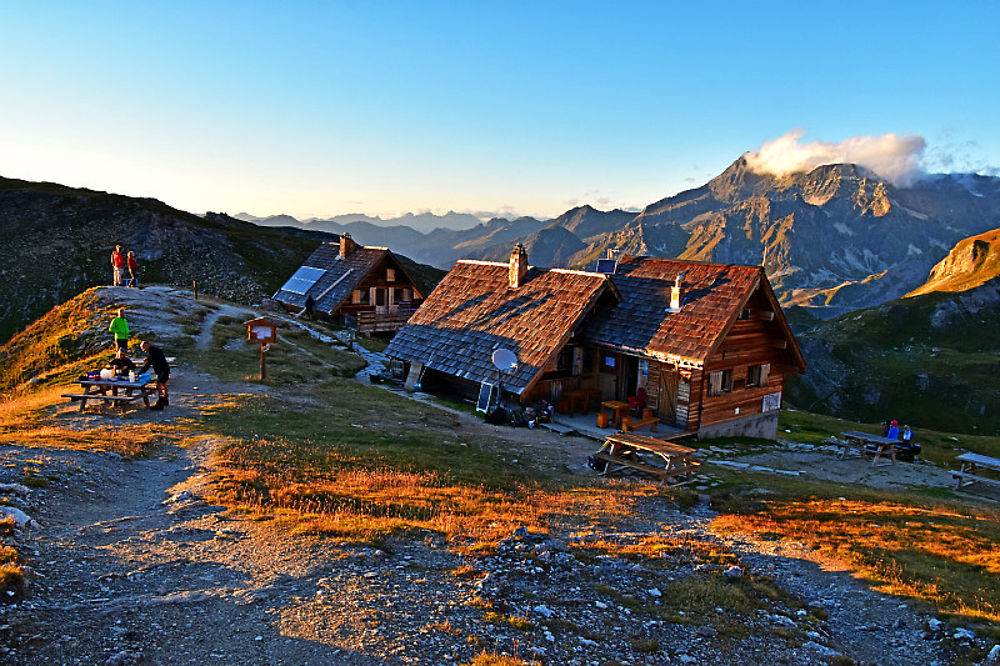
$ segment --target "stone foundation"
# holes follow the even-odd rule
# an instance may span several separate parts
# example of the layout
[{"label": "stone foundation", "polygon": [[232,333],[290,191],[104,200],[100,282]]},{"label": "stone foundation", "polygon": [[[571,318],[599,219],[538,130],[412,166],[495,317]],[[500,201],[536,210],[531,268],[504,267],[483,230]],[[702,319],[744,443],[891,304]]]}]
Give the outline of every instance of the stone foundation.
[{"label": "stone foundation", "polygon": [[773,440],[777,438],[778,412],[774,411],[763,414],[756,414],[719,423],[714,424],[700,428],[697,435],[698,439],[708,439],[720,437],[729,437],[742,436]]}]

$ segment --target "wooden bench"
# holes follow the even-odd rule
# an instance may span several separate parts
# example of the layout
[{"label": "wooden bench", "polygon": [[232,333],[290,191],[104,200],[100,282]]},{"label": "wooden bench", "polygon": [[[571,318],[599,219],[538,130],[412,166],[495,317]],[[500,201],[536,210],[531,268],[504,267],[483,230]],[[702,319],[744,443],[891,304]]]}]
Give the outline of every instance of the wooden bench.
[{"label": "wooden bench", "polygon": [[80,400],[80,411],[83,412],[88,401],[97,400],[101,400],[109,403],[118,404],[124,406],[126,403],[131,402],[143,397],[141,394],[125,395],[106,395],[99,393],[92,393],[90,394],[62,394],[62,397],[70,398],[73,401]]},{"label": "wooden bench", "polygon": [[651,432],[657,432],[658,425],[660,422],[659,418],[655,417],[644,418],[638,421],[634,420],[630,417],[625,417],[623,420],[622,427],[623,431],[628,432],[633,431],[648,426],[650,427]]},{"label": "wooden bench", "polygon": [[960,489],[981,482],[1000,486],[1000,480],[976,474],[980,468],[1000,473],[1000,459],[973,453],[964,453],[955,458],[962,463],[961,470],[951,472],[953,478],[957,480],[957,488]]}]

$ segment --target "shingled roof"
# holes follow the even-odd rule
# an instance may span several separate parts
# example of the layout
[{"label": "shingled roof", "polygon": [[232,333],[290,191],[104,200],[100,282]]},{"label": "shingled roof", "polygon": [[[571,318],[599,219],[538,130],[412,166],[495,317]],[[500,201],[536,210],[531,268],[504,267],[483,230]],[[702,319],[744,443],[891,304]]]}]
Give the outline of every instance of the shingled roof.
[{"label": "shingled roof", "polygon": [[501,347],[513,351],[519,360],[516,371],[503,377],[504,389],[519,394],[534,384],[574,331],[604,294],[617,294],[611,281],[603,274],[559,269],[543,270],[530,267],[520,287],[509,288],[509,263],[461,260],[444,278],[385,350],[390,357],[423,363],[425,367],[475,382],[496,381],[497,373],[491,362],[492,353]]},{"label": "shingled roof", "polygon": [[331,314],[349,297],[351,293],[370,271],[378,265],[380,261],[390,253],[386,247],[355,247],[345,259],[340,259],[340,244],[327,242],[320,245],[302,266],[325,269],[325,273],[319,279],[304,295],[279,289],[274,295],[274,299],[286,304],[299,307],[303,307],[308,293],[317,301],[314,307],[316,311]]},{"label": "shingled roof", "polygon": [[[780,324],[784,327],[793,347],[792,353],[801,356],[761,268],[747,265],[721,264],[643,257],[626,257],[618,262],[613,279],[622,296],[622,301],[612,308],[604,309],[588,322],[583,336],[592,343],[640,353],[686,366],[699,366],[703,364],[731,324],[737,319],[750,296],[758,286],[762,286],[766,296],[772,300]],[[669,313],[670,289],[679,273],[683,273],[683,295],[679,313]]]}]

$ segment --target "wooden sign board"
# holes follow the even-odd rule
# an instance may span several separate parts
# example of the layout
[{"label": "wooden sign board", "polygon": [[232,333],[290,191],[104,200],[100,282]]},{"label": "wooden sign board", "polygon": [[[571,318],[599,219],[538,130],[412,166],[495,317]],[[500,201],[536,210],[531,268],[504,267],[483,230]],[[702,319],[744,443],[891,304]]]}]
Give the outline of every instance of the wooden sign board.
[{"label": "wooden sign board", "polygon": [[251,342],[255,342],[263,344],[267,344],[275,342],[277,338],[276,330],[277,324],[264,318],[259,318],[245,322],[247,329],[247,340]]},{"label": "wooden sign board", "polygon": [[780,409],[782,392],[778,392],[763,396],[762,408],[762,412],[774,411]]}]

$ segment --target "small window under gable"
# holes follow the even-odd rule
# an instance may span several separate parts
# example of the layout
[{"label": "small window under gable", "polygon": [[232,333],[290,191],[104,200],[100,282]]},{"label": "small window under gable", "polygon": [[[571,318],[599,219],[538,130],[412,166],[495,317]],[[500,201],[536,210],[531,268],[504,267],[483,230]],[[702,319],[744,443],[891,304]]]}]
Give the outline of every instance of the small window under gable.
[{"label": "small window under gable", "polygon": [[733,379],[733,369],[711,372],[709,375],[708,395],[713,396],[721,395],[732,391]]},{"label": "small window under gable", "polygon": [[746,389],[767,386],[769,377],[770,364],[752,365],[748,366]]},{"label": "small window under gable", "polygon": [[386,282],[395,282],[395,268],[387,268],[386,273]]}]

